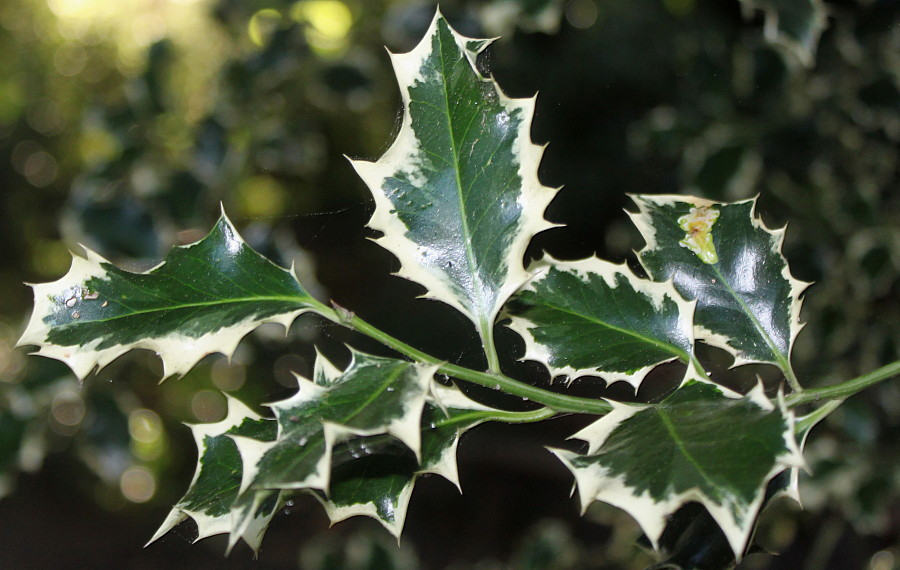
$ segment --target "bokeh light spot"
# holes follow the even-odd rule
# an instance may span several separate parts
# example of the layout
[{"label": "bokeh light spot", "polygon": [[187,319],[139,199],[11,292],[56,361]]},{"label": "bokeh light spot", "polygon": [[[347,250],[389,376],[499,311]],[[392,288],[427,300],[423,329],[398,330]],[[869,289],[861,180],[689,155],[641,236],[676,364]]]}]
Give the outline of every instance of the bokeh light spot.
[{"label": "bokeh light spot", "polygon": [[598,10],[594,0],[569,0],[565,8],[565,16],[568,23],[574,27],[580,29],[585,29],[590,27],[596,22],[598,14]]},{"label": "bokeh light spot", "polygon": [[150,470],[141,466],[133,466],[124,471],[120,478],[119,484],[122,495],[131,502],[142,503],[149,501],[154,496],[156,489],[156,478]]},{"label": "bokeh light spot", "polygon": [[263,47],[268,43],[268,40],[281,24],[282,20],[281,14],[276,10],[269,8],[257,11],[251,18],[248,25],[248,34],[251,40],[256,46]]},{"label": "bokeh light spot", "polygon": [[255,176],[242,181],[237,191],[240,209],[243,216],[250,217],[273,217],[283,214],[287,201],[287,192],[281,184],[273,178],[268,176]]},{"label": "bokeh light spot", "polygon": [[227,360],[223,358],[215,361],[212,365],[210,372],[211,378],[215,386],[221,390],[226,391],[234,391],[240,389],[244,384],[246,380],[246,372],[245,367],[239,364],[229,364]]},{"label": "bokeh light spot", "polygon": [[353,14],[347,5],[338,0],[311,0],[297,2],[293,5],[290,12],[291,18],[298,22],[306,25],[305,33],[308,43],[321,54],[338,53],[344,50],[348,44],[348,34],[353,24]]},{"label": "bokeh light spot", "polygon": [[191,400],[191,410],[194,416],[201,422],[207,423],[220,421],[226,416],[226,401],[223,395],[217,391],[209,390],[200,390],[194,394]]},{"label": "bokeh light spot", "polygon": [[52,401],[51,408],[51,416],[57,425],[54,430],[64,435],[69,435],[73,432],[71,428],[76,428],[80,425],[84,418],[86,410],[84,403],[81,397],[77,392],[70,390],[62,390],[55,395]]}]

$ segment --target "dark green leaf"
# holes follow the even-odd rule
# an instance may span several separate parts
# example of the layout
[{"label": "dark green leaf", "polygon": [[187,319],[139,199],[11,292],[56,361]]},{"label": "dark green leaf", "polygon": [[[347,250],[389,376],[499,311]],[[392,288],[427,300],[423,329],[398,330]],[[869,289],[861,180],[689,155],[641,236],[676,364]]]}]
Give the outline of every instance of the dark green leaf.
[{"label": "dark green leaf", "polygon": [[121,270],[88,249],[85,258],[76,256],[68,273],[58,281],[34,286],[35,306],[30,322],[19,343],[39,345],[38,354],[64,361],[81,379],[96,367],[102,367],[129,350],[140,348],[152,349],[162,358],[165,376],[186,373],[198,360],[213,352],[232,353],[242,337],[262,323],[277,322],[287,327],[300,314],[320,305],[300,286],[293,272],[278,267],[249,248],[224,214],[210,234],[198,243],[173,249],[162,263],[146,273],[133,273]]},{"label": "dark green leaf", "polygon": [[510,326],[526,340],[525,358],[545,363],[554,375],[565,374],[571,378],[585,374],[600,374],[610,381],[625,380],[637,388],[647,372],[660,363],[675,359],[689,362],[693,357],[693,305],[683,299],[670,283],[658,283],[637,278],[625,265],[617,265],[595,258],[573,262],[547,261],[548,266],[539,272],[519,293],[507,310],[512,318]]},{"label": "dark green leaf", "polygon": [[529,276],[521,264],[527,245],[536,233],[551,226],[541,215],[556,191],[541,185],[536,174],[543,149],[531,142],[529,135],[534,99],[509,99],[491,79],[483,77],[474,65],[477,56],[490,42],[460,37],[438,13],[422,42],[410,53],[392,56],[406,110],[400,132],[390,148],[377,162],[354,161],[355,168],[371,190],[377,207],[368,226],[383,233],[377,242],[401,259],[400,275],[427,287],[427,297],[443,301],[460,310],[474,322],[487,345],[491,348],[494,319],[505,301]]},{"label": "dark green leaf", "polygon": [[[155,541],[188,517],[194,520],[198,528],[197,540],[217,534],[230,532],[231,526],[231,506],[239,494],[243,472],[241,456],[232,436],[239,436],[261,441],[273,441],[276,435],[276,422],[258,416],[238,400],[226,395],[228,399],[228,413],[225,419],[217,423],[191,425],[198,451],[198,463],[191,485],[182,499],[177,503],[150,542]],[[263,532],[245,534],[244,538],[254,550],[258,550]],[[269,519],[274,513],[274,509],[267,514]]]},{"label": "dark green leaf", "polygon": [[620,507],[633,516],[657,549],[669,516],[690,500],[701,503],[721,527],[736,557],[740,559],[746,545],[769,480],[786,468],[804,465],[793,436],[793,418],[780,401],[777,406],[765,397],[761,384],[744,398],[726,394],[717,386],[698,380],[690,380],[658,405],[630,405],[614,403],[614,411],[573,436],[590,443],[586,455],[560,450],[554,451],[576,477],[583,509],[596,499]]},{"label": "dark green leaf", "polygon": [[799,331],[800,294],[807,285],[791,276],[781,249],[784,230],[768,230],[754,214],[755,200],[732,203],[720,203],[687,196],[633,196],[641,211],[631,216],[648,244],[639,253],[640,262],[655,281],[673,281],[676,288],[686,299],[697,299],[694,321],[696,338],[733,353],[737,363],[762,362],[777,364],[786,374],[791,374],[790,353],[795,338]]}]

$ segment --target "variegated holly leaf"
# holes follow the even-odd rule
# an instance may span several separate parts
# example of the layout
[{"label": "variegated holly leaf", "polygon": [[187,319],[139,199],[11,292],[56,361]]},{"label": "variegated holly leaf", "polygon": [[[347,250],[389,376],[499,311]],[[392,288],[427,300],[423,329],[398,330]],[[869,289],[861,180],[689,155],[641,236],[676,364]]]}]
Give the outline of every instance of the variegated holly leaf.
[{"label": "variegated holly leaf", "polygon": [[827,10],[822,0],[740,0],[745,18],[751,18],[757,10],[762,10],[765,19],[764,32],[767,41],[785,49],[807,67],[814,66],[817,46],[822,33],[827,26]]},{"label": "variegated holly leaf", "polygon": [[553,451],[575,475],[583,509],[597,499],[621,508],[634,518],[657,549],[668,518],[687,502],[698,502],[704,506],[723,531],[738,560],[743,554],[769,480],[784,469],[804,465],[793,435],[793,417],[781,400],[774,404],[764,395],[761,384],[744,397],[724,392],[722,388],[698,379],[691,379],[657,405],[631,405],[612,402],[614,411],[573,436],[589,443],[586,455],[557,449]]},{"label": "variegated holly leaf", "polygon": [[[171,511],[162,525],[148,543],[152,543],[187,518],[193,519],[198,529],[197,541],[216,534],[229,533],[231,526],[231,508],[239,493],[242,477],[242,463],[240,454],[232,436],[239,436],[261,441],[273,441],[276,435],[276,422],[259,416],[241,402],[226,394],[228,411],[224,419],[216,423],[190,425],[198,451],[198,463],[193,479],[187,492]],[[254,551],[258,551],[266,526],[277,508],[277,500],[274,505],[259,512],[265,524],[244,534],[243,538]]]},{"label": "variegated holly leaf", "polygon": [[[412,453],[395,445],[379,445],[379,441],[352,440],[343,445],[343,449],[334,451],[329,495],[316,494],[333,523],[358,515],[366,515],[376,519],[398,539],[402,531],[410,498],[416,481],[422,474],[433,473],[443,476],[459,488],[456,454],[459,438],[463,432],[489,419],[497,410],[485,406],[471,400],[455,387],[450,388],[434,383],[422,416],[421,427],[421,460],[417,461]],[[358,459],[348,461],[347,456]]]},{"label": "variegated holly leaf", "polygon": [[648,245],[638,253],[640,261],[653,280],[660,281],[673,280],[675,287],[685,298],[697,300],[694,320],[696,337],[730,352],[735,358],[735,365],[751,362],[773,363],[791,376],[790,356],[792,345],[801,328],[799,317],[802,292],[808,284],[793,278],[781,250],[784,230],[770,230],[754,215],[755,199],[734,203],[720,203],[688,196],[643,196],[632,196],[640,210],[631,217]]},{"label": "variegated holly leaf", "polygon": [[143,274],[121,270],[88,249],[85,257],[74,256],[70,271],[58,281],[33,286],[35,301],[34,311],[18,345],[34,344],[40,347],[36,354],[62,360],[82,379],[95,368],[104,366],[119,356],[133,349],[144,348],[155,351],[162,359],[165,377],[185,373],[205,355],[216,352],[231,355],[242,337],[264,322],[277,322],[287,327],[298,315],[321,305],[307,293],[291,271],[280,268],[251,249],[243,240],[223,213],[212,232],[199,242],[172,250],[161,264]]},{"label": "variegated holly leaf", "polygon": [[583,374],[600,374],[610,383],[620,380],[627,381],[637,389],[645,375],[656,365],[675,359],[688,363],[693,357],[693,303],[684,300],[670,282],[660,283],[638,278],[626,267],[595,258],[571,262],[563,262],[548,258],[544,267],[525,286],[506,310],[511,319],[509,326],[526,340],[525,358],[545,363],[553,375],[566,374],[571,379]]},{"label": "variegated holly leaf", "polygon": [[376,162],[354,161],[354,166],[373,194],[376,207],[368,226],[384,234],[376,240],[401,260],[400,275],[426,287],[425,296],[442,301],[460,310],[474,322],[487,346],[492,347],[493,322],[506,299],[528,278],[522,260],[532,236],[552,225],[543,219],[543,212],[557,191],[541,185],[536,172],[544,149],[530,142],[530,128],[535,99],[511,99],[505,96],[494,81],[481,75],[474,62],[489,41],[466,38],[456,33],[438,12],[423,41],[410,53],[391,56],[406,110],[399,134],[385,154]]},{"label": "variegated holly leaf", "polygon": [[299,391],[291,398],[270,404],[279,428],[275,441],[265,442],[243,437],[234,437],[243,460],[243,477],[240,495],[232,506],[231,544],[244,535],[260,505],[268,501],[277,490],[306,489],[328,492],[333,448],[337,444],[357,436],[391,435],[406,445],[416,458],[420,456],[421,442],[420,421],[435,367],[416,364],[394,359],[377,357],[351,350],[352,360],[343,372],[335,375],[333,365],[316,365],[315,381],[298,377]]}]

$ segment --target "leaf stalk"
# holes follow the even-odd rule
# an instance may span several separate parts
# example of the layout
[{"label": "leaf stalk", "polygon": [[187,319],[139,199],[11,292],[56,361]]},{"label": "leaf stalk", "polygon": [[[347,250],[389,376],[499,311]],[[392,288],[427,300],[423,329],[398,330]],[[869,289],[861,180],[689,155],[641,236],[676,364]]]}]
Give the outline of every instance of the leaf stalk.
[{"label": "leaf stalk", "polygon": [[894,376],[900,374],[900,359],[856,378],[834,385],[820,388],[808,389],[802,392],[789,395],[785,400],[788,407],[793,408],[804,404],[816,402],[823,400],[843,400],[871,386]]},{"label": "leaf stalk", "polygon": [[325,318],[363,334],[416,361],[436,365],[440,373],[475,384],[502,391],[511,395],[518,396],[546,406],[557,412],[567,412],[604,415],[612,411],[612,406],[605,400],[585,398],[560,394],[525,383],[495,371],[480,371],[446,362],[415,348],[385,332],[352,313],[340,312],[317,301],[317,312]]}]

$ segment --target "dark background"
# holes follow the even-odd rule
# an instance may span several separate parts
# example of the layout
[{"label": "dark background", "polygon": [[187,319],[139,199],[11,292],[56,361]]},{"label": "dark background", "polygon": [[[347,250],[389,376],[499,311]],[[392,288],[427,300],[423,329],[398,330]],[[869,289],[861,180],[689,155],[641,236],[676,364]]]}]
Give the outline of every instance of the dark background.
[{"label": "dark background", "polygon": [[[331,298],[414,345],[452,361],[477,365],[478,337],[462,317],[436,303],[416,299],[418,287],[389,275],[398,262],[366,238],[372,200],[344,157],[376,159],[398,129],[399,97],[384,47],[405,52],[417,42],[433,15],[433,4],[400,1],[158,0],[4,0],[0,10],[0,484],[0,566],[5,568],[316,567],[641,568],[654,560],[634,545],[640,533],[627,515],[600,505],[580,517],[568,473],[543,447],[561,442],[588,420],[572,417],[532,426],[483,425],[464,438],[459,451],[463,496],[442,479],[424,479],[414,492],[401,551],[373,520],[352,519],[331,529],[319,505],[307,496],[274,520],[256,563],[245,546],[223,559],[224,542],[215,537],[193,546],[190,522],[145,549],[141,548],[191,481],[196,452],[185,422],[216,421],[224,412],[223,389],[254,406],[291,394],[291,370],[308,373],[316,345],[340,363],[347,361],[343,341],[377,353],[373,343],[304,316],[285,340],[282,331],[264,329],[244,340],[229,368],[220,355],[205,358],[189,375],[158,385],[160,363],[146,352],[123,357],[79,386],[65,367],[13,347],[31,309],[31,291],[21,283],[59,279],[80,242],[131,270],[152,268],[171,246],[202,238],[218,215],[220,201],[251,245],[287,266],[296,260],[304,284],[322,299]],[[532,138],[548,145],[540,172],[544,184],[563,187],[546,216],[567,226],[539,235],[532,249],[571,259],[594,255],[629,263],[642,242],[622,209],[632,208],[626,193],[691,193],[725,201],[759,196],[759,211],[770,228],[790,223],[784,249],[795,277],[817,283],[808,290],[793,362],[803,385],[818,386],[851,378],[898,358],[900,350],[900,198],[897,145],[900,138],[900,1],[826,2],[828,17],[813,60],[804,62],[801,52],[766,38],[765,17],[734,0],[443,1],[441,9],[460,33],[501,37],[480,62],[512,97],[539,94]],[[803,477],[805,511],[779,502],[762,518],[758,541],[781,556],[751,555],[742,568],[893,568],[900,564],[899,454],[900,386],[889,381],[853,398],[813,432],[806,451],[814,475]],[[734,387],[747,390],[761,374],[774,395],[780,379],[762,365],[727,372],[728,360],[712,349],[707,356]],[[546,384],[540,367],[514,362],[522,348],[512,334],[501,334],[509,371]],[[578,394],[627,396],[625,387],[587,378],[572,385]],[[663,386],[676,375],[663,369],[649,383]],[[559,8],[545,21],[535,15],[546,5]]]}]

